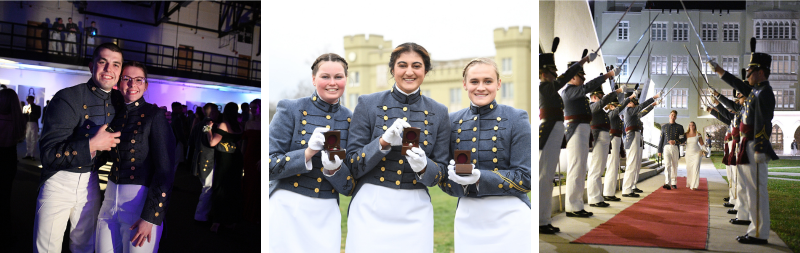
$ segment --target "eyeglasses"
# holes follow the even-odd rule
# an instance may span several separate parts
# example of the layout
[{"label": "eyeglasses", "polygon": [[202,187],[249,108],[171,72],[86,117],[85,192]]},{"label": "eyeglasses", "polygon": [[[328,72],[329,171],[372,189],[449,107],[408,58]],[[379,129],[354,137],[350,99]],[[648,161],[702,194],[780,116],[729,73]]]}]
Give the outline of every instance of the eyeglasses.
[{"label": "eyeglasses", "polygon": [[141,85],[145,83],[146,81],[146,79],[142,77],[138,77],[122,76],[121,82],[129,82],[133,81],[133,83],[137,85]]}]

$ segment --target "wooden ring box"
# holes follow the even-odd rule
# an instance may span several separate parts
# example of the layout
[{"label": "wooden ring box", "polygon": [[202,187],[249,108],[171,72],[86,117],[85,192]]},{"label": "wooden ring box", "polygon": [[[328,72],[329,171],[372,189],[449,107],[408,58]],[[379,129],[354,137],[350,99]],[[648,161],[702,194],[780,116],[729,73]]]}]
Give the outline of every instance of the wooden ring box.
[{"label": "wooden ring box", "polygon": [[455,169],[455,173],[460,176],[471,175],[472,173],[473,167],[470,163],[471,157],[471,152],[467,150],[454,150]]},{"label": "wooden ring box", "polygon": [[323,149],[328,153],[328,160],[334,161],[336,156],[343,160],[345,159],[346,151],[340,146],[341,142],[341,132],[337,130],[332,130],[324,133],[325,141],[323,145]]},{"label": "wooden ring box", "polygon": [[420,128],[413,127],[403,128],[403,132],[401,137],[402,141],[401,155],[405,156],[407,155],[407,151],[414,147],[419,147]]}]

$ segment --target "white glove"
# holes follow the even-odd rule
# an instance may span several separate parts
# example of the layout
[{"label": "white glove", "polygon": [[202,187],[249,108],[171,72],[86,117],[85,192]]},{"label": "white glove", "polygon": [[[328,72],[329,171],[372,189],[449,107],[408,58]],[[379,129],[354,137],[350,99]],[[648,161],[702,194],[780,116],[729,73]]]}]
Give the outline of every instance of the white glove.
[{"label": "white glove", "polygon": [[718,66],[719,68],[719,64],[717,63],[713,60],[710,60],[707,62],[708,64],[712,69],[712,71],[716,69]]},{"label": "white glove", "polygon": [[767,162],[766,155],[765,153],[755,153],[754,155],[755,163],[765,163]]},{"label": "white glove", "polygon": [[402,141],[401,137],[404,127],[411,127],[405,120],[401,119],[396,119],[392,125],[385,131],[381,138],[386,142],[390,144],[390,146],[398,146],[402,145]]},{"label": "white glove", "polygon": [[426,168],[427,162],[427,158],[426,154],[424,150],[418,147],[414,147],[408,151],[406,156],[405,156],[408,161],[409,165],[414,172],[418,173]]},{"label": "white glove", "polygon": [[595,60],[598,55],[596,54],[598,53],[593,53],[595,52],[591,53],[588,55],[589,59],[588,62],[591,62]]},{"label": "white glove", "polygon": [[320,127],[319,127],[314,130],[314,131],[311,136],[308,143],[308,147],[313,150],[317,151],[322,150],[325,140],[324,133],[330,130],[329,129]]},{"label": "white glove", "polygon": [[619,76],[621,72],[622,72],[620,67],[616,67],[614,70],[615,76]]},{"label": "white glove", "polygon": [[330,171],[332,170],[336,170],[340,168],[342,161],[342,159],[337,155],[334,156],[334,161],[329,160],[327,152],[323,150],[322,152],[321,150],[321,159],[323,166],[324,170]]},{"label": "white glove", "polygon": [[448,175],[451,180],[461,185],[466,185],[475,184],[480,178],[480,170],[476,169],[474,164],[472,164],[473,167],[471,175],[464,176],[460,176],[455,173],[455,163],[452,159],[450,165],[448,165]]}]

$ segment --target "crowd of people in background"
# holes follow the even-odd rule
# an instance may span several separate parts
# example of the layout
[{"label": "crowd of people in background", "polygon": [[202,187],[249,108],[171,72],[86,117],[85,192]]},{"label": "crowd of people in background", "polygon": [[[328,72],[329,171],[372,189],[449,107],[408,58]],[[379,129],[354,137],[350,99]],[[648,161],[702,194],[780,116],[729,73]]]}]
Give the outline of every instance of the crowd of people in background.
[{"label": "crowd of people in background", "polygon": [[[48,37],[49,38],[48,49],[50,54],[72,56],[76,56],[78,52],[77,50],[79,41],[77,39],[81,33],[81,31],[77,24],[73,22],[71,17],[67,18],[68,20],[65,25],[62,18],[58,17],[49,28]],[[82,33],[85,33],[87,47],[95,45],[95,36],[97,35],[98,31],[95,21],[91,21],[91,26],[84,28]],[[93,50],[93,48],[89,48],[86,50]],[[46,22],[43,26],[47,26]]]}]

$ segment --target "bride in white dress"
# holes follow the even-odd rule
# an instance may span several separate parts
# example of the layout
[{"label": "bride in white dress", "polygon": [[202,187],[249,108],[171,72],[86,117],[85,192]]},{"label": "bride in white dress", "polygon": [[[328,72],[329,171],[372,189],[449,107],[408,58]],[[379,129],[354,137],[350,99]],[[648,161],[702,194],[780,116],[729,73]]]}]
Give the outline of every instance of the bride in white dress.
[{"label": "bride in white dress", "polygon": [[696,191],[699,185],[699,177],[700,161],[707,151],[704,147],[704,142],[701,134],[698,133],[694,122],[690,122],[688,130],[685,135],[687,139],[685,155],[687,167],[687,183],[686,187]]}]

